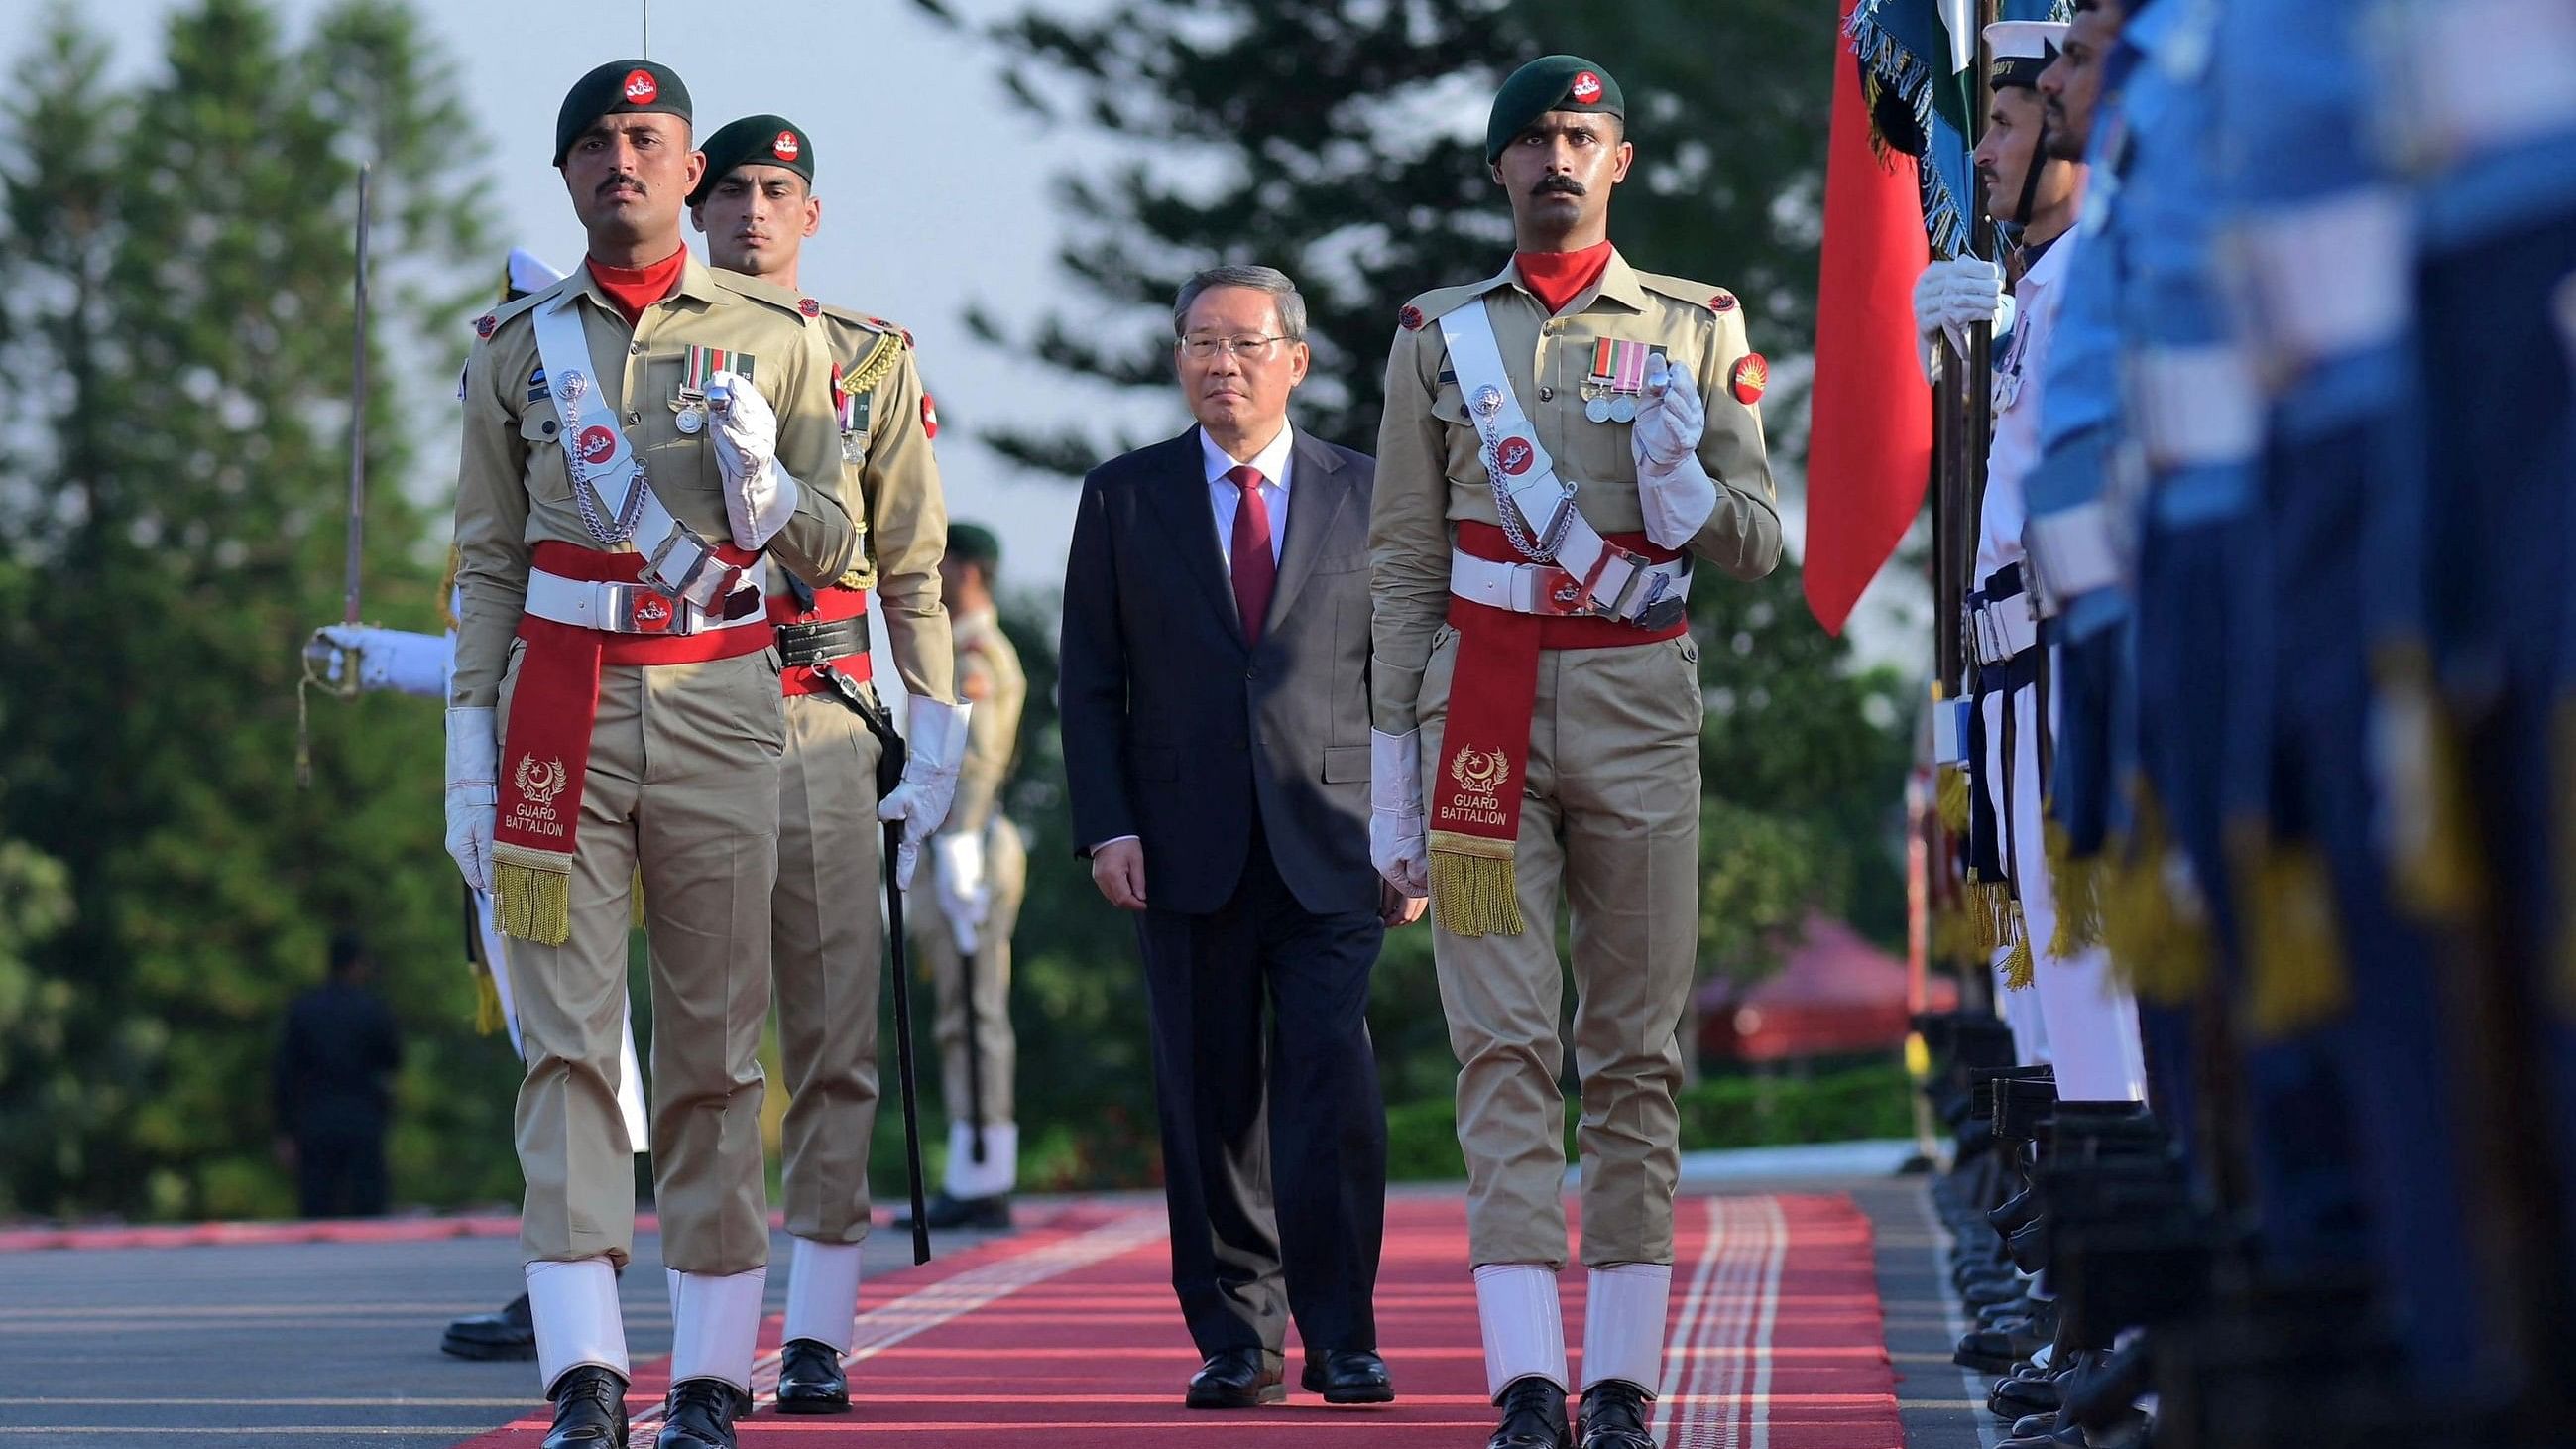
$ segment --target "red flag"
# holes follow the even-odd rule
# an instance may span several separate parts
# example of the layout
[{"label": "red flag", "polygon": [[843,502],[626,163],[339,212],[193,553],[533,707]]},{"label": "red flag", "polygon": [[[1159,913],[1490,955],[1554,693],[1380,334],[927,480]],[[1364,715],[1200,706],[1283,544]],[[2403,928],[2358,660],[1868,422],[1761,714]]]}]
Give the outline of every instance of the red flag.
[{"label": "red flag", "polygon": [[[1810,438],[1804,588],[1811,611],[1827,631],[1838,635],[1861,594],[1891,556],[1922,505],[1931,462],[1932,406],[1916,357],[1910,292],[1929,259],[1916,160],[1898,153],[1875,154],[1856,62],[1839,44],[1829,145]],[[1845,0],[1846,24],[1855,0]]]}]

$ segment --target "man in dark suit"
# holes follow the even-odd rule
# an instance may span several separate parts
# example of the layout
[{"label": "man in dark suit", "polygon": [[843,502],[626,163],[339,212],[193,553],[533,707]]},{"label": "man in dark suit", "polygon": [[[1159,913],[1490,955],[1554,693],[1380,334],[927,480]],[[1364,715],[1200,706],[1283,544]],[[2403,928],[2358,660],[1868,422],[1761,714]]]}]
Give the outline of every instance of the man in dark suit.
[{"label": "man in dark suit", "polygon": [[1304,303],[1283,273],[1238,265],[1200,273],[1179,291],[1174,314],[1178,378],[1198,424],[1177,438],[1108,461],[1086,477],[1070,549],[1061,650],[1062,733],[1076,832],[1104,897],[1135,913],[1148,976],[1176,1291],[1203,1362],[1185,1398],[1191,1408],[1237,1408],[1282,1399],[1285,1318],[1293,1312],[1306,1354],[1302,1386],[1334,1403],[1389,1402],[1394,1391],[1376,1346],[1372,1297],[1383,1225],[1386,1130],[1364,1010],[1384,928],[1416,918],[1422,908],[1384,885],[1369,863],[1368,528],[1374,467],[1371,458],[1295,432],[1286,401],[1308,372]]}]

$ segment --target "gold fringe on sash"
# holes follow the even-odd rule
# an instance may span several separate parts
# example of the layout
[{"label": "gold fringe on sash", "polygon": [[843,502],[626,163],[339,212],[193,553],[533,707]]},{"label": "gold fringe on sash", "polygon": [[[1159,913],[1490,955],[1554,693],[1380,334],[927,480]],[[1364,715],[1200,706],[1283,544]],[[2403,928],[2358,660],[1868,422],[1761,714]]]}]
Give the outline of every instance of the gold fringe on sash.
[{"label": "gold fringe on sash", "polygon": [[505,1024],[501,1001],[491,965],[479,961],[475,963],[474,978],[477,998],[475,1024],[478,1035],[489,1036],[501,1030]]},{"label": "gold fringe on sash", "polygon": [[1932,948],[1937,958],[1965,967],[1983,968],[1991,959],[1991,951],[1980,952],[1977,945],[1979,911],[1964,897],[1940,908],[1932,922]]},{"label": "gold fringe on sash", "polygon": [[2062,827],[2052,819],[2043,826],[2044,859],[2058,913],[2046,948],[2054,958],[2069,958],[2103,941],[2102,892],[2103,861],[2097,856],[2078,860],[2072,856],[2071,842]]},{"label": "gold fringe on sash", "polygon": [[2151,789],[2141,781],[2133,783],[2134,823],[2130,838],[2111,847],[2094,863],[2101,943],[2110,951],[2115,973],[2141,998],[2162,1005],[2187,1004],[2208,987],[2215,951],[2204,904],[2180,883],[2189,878],[2168,842],[2161,811]]},{"label": "gold fringe on sash", "polygon": [[2309,842],[2281,842],[2249,825],[2231,843],[2246,931],[2248,1025],[2259,1035],[2279,1037],[2319,1025],[2344,1012],[2350,1005],[2351,983],[2341,944],[2330,880],[2322,851]]},{"label": "gold fringe on sash", "polygon": [[1953,834],[1964,834],[1970,827],[1971,788],[1968,773],[1964,765],[1943,762],[1936,770],[1936,811],[1943,828]]},{"label": "gold fringe on sash", "polygon": [[569,857],[519,850],[505,844],[496,847],[493,867],[497,922],[503,935],[546,945],[562,945],[569,935]]},{"label": "gold fringe on sash", "polygon": [[2381,649],[2373,670],[2377,682],[2370,756],[2387,823],[2388,864],[2396,894],[2407,909],[2431,921],[2464,922],[2478,911],[2484,873],[2468,799],[2463,754],[2454,720],[2435,689],[2429,659],[2420,643]]},{"label": "gold fringe on sash", "polygon": [[1461,938],[1476,938],[1492,935],[1518,936],[1526,930],[1518,899],[1514,863],[1515,843],[1448,831],[1432,831],[1427,838],[1430,855],[1430,897],[1437,926]]}]

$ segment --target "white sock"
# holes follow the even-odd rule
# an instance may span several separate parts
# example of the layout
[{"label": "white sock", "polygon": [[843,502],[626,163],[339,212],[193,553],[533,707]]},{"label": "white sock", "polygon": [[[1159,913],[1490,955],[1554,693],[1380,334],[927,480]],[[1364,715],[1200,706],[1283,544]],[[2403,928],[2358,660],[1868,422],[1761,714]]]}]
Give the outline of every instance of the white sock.
[{"label": "white sock", "polygon": [[837,1353],[847,1353],[851,1342],[856,1298],[861,1276],[861,1245],[857,1243],[827,1243],[794,1238],[782,1341],[808,1339],[828,1345]]},{"label": "white sock", "polygon": [[631,1377],[614,1266],[605,1257],[569,1261],[532,1261],[523,1265],[536,1337],[542,1388],[550,1394],[563,1374],[584,1364],[605,1367],[623,1377]]},{"label": "white sock", "polygon": [[1589,1274],[1582,1387],[1587,1390],[1606,1379],[1627,1381],[1652,1396],[1660,1385],[1671,1269],[1669,1264],[1629,1263],[1591,1269]]},{"label": "white sock", "polygon": [[1569,1384],[1555,1271],[1535,1262],[1478,1265],[1474,1272],[1490,1399],[1498,1399],[1511,1381],[1533,1375],[1544,1377],[1563,1389]]},{"label": "white sock", "polygon": [[949,1148],[943,1187],[952,1198],[975,1199],[1008,1194],[1015,1189],[1018,1140],[1016,1123],[987,1123],[983,1132],[987,1160],[980,1165],[973,1161],[973,1127],[964,1121],[950,1122]]},{"label": "white sock", "polygon": [[766,1267],[726,1276],[679,1272],[670,1376],[673,1385],[695,1378],[721,1379],[748,1394],[766,1279]]}]

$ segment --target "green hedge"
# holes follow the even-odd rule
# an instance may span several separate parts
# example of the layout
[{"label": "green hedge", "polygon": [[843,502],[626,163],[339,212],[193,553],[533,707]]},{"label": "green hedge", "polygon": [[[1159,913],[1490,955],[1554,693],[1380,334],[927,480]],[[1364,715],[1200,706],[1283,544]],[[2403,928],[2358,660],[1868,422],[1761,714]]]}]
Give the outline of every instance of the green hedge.
[{"label": "green hedge", "polygon": [[[1912,1132],[1910,1086],[1901,1064],[1852,1068],[1803,1080],[1772,1077],[1730,1077],[1707,1080],[1681,1094],[1682,1144],[1685,1151],[1906,1137]],[[1389,1178],[1398,1181],[1453,1181],[1464,1177],[1452,1100],[1433,1098],[1389,1107]],[[1573,1126],[1580,1114],[1580,1102],[1569,1094],[1566,1106],[1569,1162],[1574,1156]]]}]

